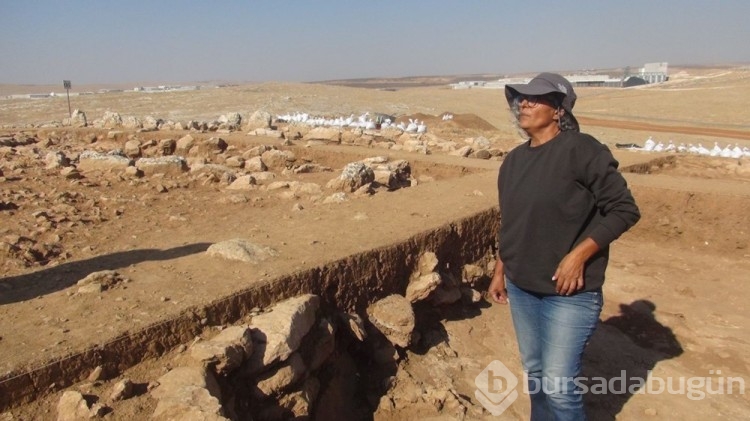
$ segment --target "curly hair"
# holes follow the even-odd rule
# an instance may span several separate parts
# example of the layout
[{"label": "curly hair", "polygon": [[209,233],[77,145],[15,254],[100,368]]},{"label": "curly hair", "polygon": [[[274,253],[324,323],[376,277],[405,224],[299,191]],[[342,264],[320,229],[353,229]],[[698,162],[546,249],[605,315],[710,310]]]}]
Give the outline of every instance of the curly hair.
[{"label": "curly hair", "polygon": [[510,110],[512,118],[511,123],[518,133],[520,137],[527,140],[531,138],[530,137],[527,131],[520,127],[519,121],[520,111],[520,102],[518,97],[516,96],[510,104]]},{"label": "curly hair", "polygon": [[570,112],[564,111],[560,117],[558,124],[562,132],[563,131],[567,131],[571,130],[576,132],[580,131],[579,125],[577,121],[574,116]]}]

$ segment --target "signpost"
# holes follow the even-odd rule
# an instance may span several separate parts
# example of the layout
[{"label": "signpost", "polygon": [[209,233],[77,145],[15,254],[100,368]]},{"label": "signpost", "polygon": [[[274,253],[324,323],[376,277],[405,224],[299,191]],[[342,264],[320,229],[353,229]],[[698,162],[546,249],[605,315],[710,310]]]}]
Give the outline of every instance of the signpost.
[{"label": "signpost", "polygon": [[72,114],[70,105],[69,92],[70,88],[71,90],[71,81],[69,80],[63,80],[64,89],[66,89],[66,93],[68,105],[69,113],[69,117],[72,118]]}]

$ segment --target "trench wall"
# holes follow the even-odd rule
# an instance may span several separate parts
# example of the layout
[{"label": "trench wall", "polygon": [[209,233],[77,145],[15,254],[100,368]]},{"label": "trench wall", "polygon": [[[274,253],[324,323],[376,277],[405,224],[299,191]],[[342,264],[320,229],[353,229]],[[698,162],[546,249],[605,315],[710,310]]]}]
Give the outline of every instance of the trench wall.
[{"label": "trench wall", "polygon": [[321,295],[323,306],[340,310],[362,312],[368,304],[393,293],[404,293],[411,273],[415,270],[420,255],[428,250],[434,252],[440,261],[437,271],[459,275],[464,263],[487,263],[494,257],[498,214],[495,206],[476,213],[453,221],[438,228],[418,233],[400,242],[333,260],[311,269],[287,274],[196,307],[187,308],[175,317],[163,320],[136,332],[125,332],[109,342],[68,355],[40,367],[22,367],[0,378],[0,411],[33,401],[45,395],[67,387],[86,378],[94,367],[103,366],[109,371],[118,373],[147,359],[158,357],[178,345],[189,342],[200,333],[204,325],[234,324],[256,307],[267,307],[278,301],[305,293]]}]

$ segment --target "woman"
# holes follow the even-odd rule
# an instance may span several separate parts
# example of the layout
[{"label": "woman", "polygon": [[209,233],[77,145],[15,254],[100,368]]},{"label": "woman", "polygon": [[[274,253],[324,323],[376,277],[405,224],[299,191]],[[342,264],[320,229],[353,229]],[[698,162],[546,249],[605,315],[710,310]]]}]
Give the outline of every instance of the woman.
[{"label": "woman", "polygon": [[498,186],[501,219],[497,263],[488,292],[496,303],[509,303],[531,400],[531,420],[586,420],[582,395],[574,380],[580,375],[583,350],[597,324],[602,305],[602,290],[609,253],[609,244],[638,221],[640,213],[609,149],[591,136],[579,132],[579,124],[571,112],[577,98],[572,86],[562,75],[542,72],[527,84],[506,84],[505,93],[518,127],[528,140],[511,151],[504,160],[499,171]]}]

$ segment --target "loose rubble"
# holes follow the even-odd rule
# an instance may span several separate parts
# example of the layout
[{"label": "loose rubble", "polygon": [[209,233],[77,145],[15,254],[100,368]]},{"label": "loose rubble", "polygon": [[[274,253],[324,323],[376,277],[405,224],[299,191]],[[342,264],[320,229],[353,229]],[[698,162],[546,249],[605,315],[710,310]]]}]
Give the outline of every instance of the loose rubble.
[{"label": "loose rubble", "polygon": [[[380,129],[315,127],[274,121],[270,114],[259,111],[247,119],[238,113],[227,114],[212,122],[175,122],[153,116],[137,117],[108,112],[93,121],[80,110],[60,124],[48,124],[0,137],[0,178],[5,182],[0,190],[0,211],[10,224],[0,233],[0,253],[6,273],[19,272],[30,267],[56,266],[97,254],[86,242],[71,243],[65,238],[99,224],[118,224],[131,204],[146,207],[160,195],[184,205],[189,191],[212,192],[219,204],[260,204],[269,197],[288,199],[293,212],[304,212],[312,206],[329,206],[371,195],[417,186],[409,160],[391,159],[374,150],[370,156],[335,167],[307,158],[306,150],[325,143],[359,145],[377,149],[413,151],[425,154],[454,152],[460,142],[442,139],[434,132],[404,130],[397,125]],[[230,419],[238,412],[253,413],[261,419],[280,419],[293,415],[303,417],[312,414],[329,386],[328,372],[334,359],[355,341],[367,351],[352,354],[354,359],[366,358],[379,366],[398,364],[419,339],[412,303],[427,299],[435,305],[451,301],[437,298],[446,284],[443,275],[435,273],[439,286],[415,301],[400,295],[374,302],[360,314],[322,308],[319,296],[302,296],[256,314],[247,325],[223,326],[215,336],[208,326],[205,338],[175,351],[181,362],[163,377],[142,383],[118,375],[111,367],[92,367],[86,384],[65,393],[59,401],[58,419],[98,418],[112,412],[119,402],[142,398],[145,389],[158,401],[153,419]],[[212,244],[205,253],[209,256],[253,263],[278,257],[278,252],[254,240],[238,238]],[[104,298],[140,279],[127,279],[114,270],[94,271],[76,282],[70,298],[86,295]],[[264,143],[231,144],[221,135],[242,131]],[[65,189],[36,190],[28,186],[53,176]],[[178,223],[186,220],[178,212],[157,216]],[[102,382],[113,382],[106,392],[97,388]],[[379,402],[369,402],[365,410],[373,412]],[[504,153],[497,149],[486,156],[499,158]],[[156,296],[162,302],[171,304],[174,298]],[[463,141],[473,145],[478,142],[473,138]],[[95,388],[97,400],[89,399]],[[249,386],[237,387],[237,381]]]},{"label": "loose rubble", "polygon": [[[386,412],[415,405],[438,414],[447,411],[459,420],[470,414],[482,415],[482,408],[466,400],[445,374],[465,364],[430,325],[418,325],[417,313],[428,311],[421,304],[437,309],[446,303],[432,300],[435,289],[413,303],[403,295],[395,294],[376,300],[360,313],[351,313],[324,306],[318,295],[305,294],[284,300],[267,309],[254,309],[243,322],[228,326],[205,326],[203,334],[188,346],[181,346],[172,351],[172,361],[165,360],[167,372],[159,377],[138,381],[122,375],[111,378],[111,386],[92,389],[91,384],[103,384],[109,376],[102,366],[93,368],[85,383],[70,388],[61,395],[57,405],[57,420],[97,419],[116,410],[118,402],[149,396],[157,401],[150,418],[157,420],[227,420],[245,416],[263,420],[308,419],[324,413],[324,407],[331,404],[331,394],[351,397],[364,413]],[[338,390],[339,365],[346,359],[353,361],[362,375],[374,381],[360,384],[356,390]],[[434,273],[442,280],[453,276],[440,272],[441,266],[434,252],[425,252],[415,264],[412,280]],[[430,360],[442,370],[438,381],[410,372],[408,355]],[[82,285],[113,285],[119,276],[113,270],[89,274]],[[480,265],[465,265],[461,272],[468,282],[483,282],[489,278]]]},{"label": "loose rubble", "polygon": [[[68,230],[110,221],[122,212],[89,191],[93,187],[117,185],[144,193],[143,187],[157,194],[168,194],[176,189],[221,185],[228,194],[221,201],[227,203],[242,203],[252,199],[247,194],[261,195],[274,191],[282,198],[325,204],[342,203],[355,197],[406,188],[417,184],[408,161],[375,156],[346,164],[338,175],[330,178],[327,183],[313,182],[307,183],[289,180],[291,175],[320,174],[339,171],[324,164],[302,160],[287,146],[272,144],[242,148],[231,146],[218,134],[246,130],[250,136],[268,136],[271,131],[281,139],[307,142],[303,147],[313,147],[316,142],[366,145],[375,148],[433,153],[448,153],[484,159],[500,158],[505,151],[492,148],[493,142],[482,137],[464,139],[465,147],[455,140],[440,139],[435,133],[410,133],[393,125],[376,130],[346,126],[336,127],[314,126],[275,119],[267,111],[259,110],[246,117],[238,113],[223,114],[216,121],[179,123],[152,116],[123,116],[110,110],[99,118],[90,121],[83,110],[76,110],[72,118],[58,124],[43,123],[45,127],[60,128],[29,134],[20,131],[13,135],[0,137],[0,154],[5,161],[0,167],[0,178],[17,181],[0,190],[0,211],[14,220],[14,229],[0,233],[0,255],[7,257],[6,269],[57,264],[80,255],[74,250],[65,250],[61,240]],[[64,192],[41,193],[22,188],[24,179],[38,180],[45,177],[57,177],[70,183],[71,188]],[[178,138],[150,136],[158,132],[180,130],[190,132]],[[66,131],[66,127],[81,127],[84,131]],[[108,131],[85,131],[89,128],[100,128]],[[296,210],[305,209],[300,203]]]}]

